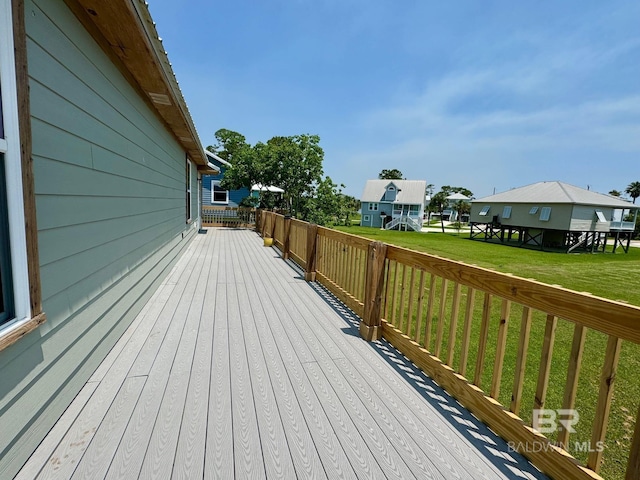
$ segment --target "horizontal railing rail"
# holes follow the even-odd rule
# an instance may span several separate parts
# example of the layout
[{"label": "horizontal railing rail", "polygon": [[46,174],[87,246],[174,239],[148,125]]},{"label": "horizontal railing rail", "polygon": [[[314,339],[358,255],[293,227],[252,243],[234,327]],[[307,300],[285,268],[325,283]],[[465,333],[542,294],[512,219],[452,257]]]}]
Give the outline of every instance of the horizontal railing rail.
[{"label": "horizontal railing rail", "polygon": [[[263,236],[272,236],[286,258],[291,258],[304,269],[306,279],[319,281],[362,318],[360,333],[368,340],[384,337],[497,433],[551,477],[561,479],[598,479],[607,446],[606,433],[611,421],[620,422],[619,415],[610,415],[623,344],[640,352],[640,307],[605,299],[447,259],[394,246],[294,220],[269,212],[262,212],[260,230]],[[617,406],[624,412],[629,446],[624,456],[628,465],[625,479],[640,479],[640,422],[636,419],[635,432],[630,431],[637,405],[626,404]],[[598,378],[581,375],[585,362],[600,372]],[[556,344],[559,332],[571,341]],[[560,416],[551,426],[550,414]],[[571,455],[584,457],[581,462]]]}]

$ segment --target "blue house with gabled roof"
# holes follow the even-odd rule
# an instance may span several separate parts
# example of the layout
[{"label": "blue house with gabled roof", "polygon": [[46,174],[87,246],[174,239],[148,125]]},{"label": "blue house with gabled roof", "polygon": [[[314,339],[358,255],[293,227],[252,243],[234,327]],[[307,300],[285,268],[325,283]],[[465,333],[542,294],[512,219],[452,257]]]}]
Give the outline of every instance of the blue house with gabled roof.
[{"label": "blue house with gabled roof", "polygon": [[226,170],[232,165],[228,162],[215,154],[206,150],[205,152],[208,158],[209,162],[219,169],[219,173],[214,175],[202,175],[202,206],[238,207],[241,201],[246,197],[250,196],[250,192],[248,188],[244,187],[237,190],[225,190],[220,187],[220,183],[224,177]]}]

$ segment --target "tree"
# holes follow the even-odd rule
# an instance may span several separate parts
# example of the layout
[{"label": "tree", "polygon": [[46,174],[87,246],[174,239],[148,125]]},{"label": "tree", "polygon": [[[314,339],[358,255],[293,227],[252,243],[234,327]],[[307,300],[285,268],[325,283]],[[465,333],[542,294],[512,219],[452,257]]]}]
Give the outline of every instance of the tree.
[{"label": "tree", "polygon": [[310,198],[304,207],[304,218],[310,222],[322,225],[339,224],[343,222],[348,215],[346,213],[346,201],[341,189],[344,185],[339,186],[333,183],[332,179],[328,176],[318,183],[314,197]]},{"label": "tree", "polygon": [[215,137],[217,141],[217,144],[208,146],[207,150],[214,153],[223,159],[231,163],[235,162],[235,155],[249,145],[246,143],[246,139],[241,133],[226,129],[220,129],[215,132]]},{"label": "tree", "polygon": [[446,197],[450,194],[444,190],[441,191],[432,196],[431,200],[428,207],[431,212],[439,212],[440,215],[442,232],[443,234],[445,231],[444,227],[443,212],[445,207],[448,201]]},{"label": "tree", "polygon": [[621,192],[617,190],[613,189],[615,190],[611,190],[609,193],[610,196],[620,197],[621,196]]},{"label": "tree", "polygon": [[634,205],[635,203],[636,198],[640,197],[640,181],[635,181],[631,183],[630,183],[626,189],[625,192],[630,195],[633,200]]},{"label": "tree", "polygon": [[403,179],[403,175],[401,171],[397,169],[393,169],[389,170],[388,169],[384,169],[379,173],[378,178],[381,179]]},{"label": "tree", "polygon": [[221,182],[221,188],[228,190],[236,190],[245,187],[250,190],[254,184],[263,184],[265,180],[265,171],[262,159],[263,147],[264,145],[260,143],[253,147],[247,144],[236,146],[233,154],[233,162],[226,170],[223,178]]},{"label": "tree", "polygon": [[273,179],[273,184],[285,190],[284,195],[287,207],[291,214],[295,216],[303,210],[305,200],[314,196],[315,188],[321,181],[323,172],[322,165],[324,153],[319,144],[320,136],[303,134],[289,137],[274,137],[266,143],[266,165],[267,177]]}]

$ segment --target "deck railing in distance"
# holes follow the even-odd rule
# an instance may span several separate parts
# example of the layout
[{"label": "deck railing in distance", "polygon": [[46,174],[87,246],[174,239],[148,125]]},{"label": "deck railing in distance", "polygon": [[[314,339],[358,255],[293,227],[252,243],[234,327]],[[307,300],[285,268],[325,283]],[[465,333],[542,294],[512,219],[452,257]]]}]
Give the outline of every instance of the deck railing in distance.
[{"label": "deck railing in distance", "polygon": [[[360,332],[366,338],[379,338],[380,334],[490,427],[546,474],[555,479],[598,479],[603,461],[606,431],[609,426],[614,384],[623,343],[634,348],[640,343],[640,307],[633,306],[394,246],[289,219],[271,212],[261,212],[259,230],[263,235],[272,236],[286,258],[291,258],[305,270],[305,279],[319,281],[362,318]],[[638,410],[626,460],[626,480],[640,479],[640,414]],[[600,378],[582,378],[579,373],[585,361],[599,364]],[[630,432],[636,407],[623,404],[620,409],[629,413],[626,426]],[[564,344],[555,344],[557,331],[563,331],[573,340]],[[580,413],[580,423],[571,415],[577,408]],[[581,453],[584,459],[581,463],[570,453]],[[589,358],[582,358],[588,341]],[[551,433],[547,438],[539,430]]]},{"label": "deck railing in distance", "polygon": [[201,214],[202,222],[202,226],[207,227],[215,227],[219,226],[230,227],[251,227],[255,225],[256,217],[256,210],[251,208],[233,207],[209,206],[202,206]]}]

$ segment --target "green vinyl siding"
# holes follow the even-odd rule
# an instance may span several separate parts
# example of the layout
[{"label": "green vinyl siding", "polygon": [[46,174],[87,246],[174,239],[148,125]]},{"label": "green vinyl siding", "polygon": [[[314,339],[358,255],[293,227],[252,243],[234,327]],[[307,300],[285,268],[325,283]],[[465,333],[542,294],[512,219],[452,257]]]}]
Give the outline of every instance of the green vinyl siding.
[{"label": "green vinyl siding", "polygon": [[27,0],[25,4],[30,87],[33,159],[43,306],[48,322],[0,353],[0,478],[12,478],[103,359],[183,251],[195,231],[198,216],[197,169],[192,167],[192,225],[185,224],[185,151],[60,0]]}]

